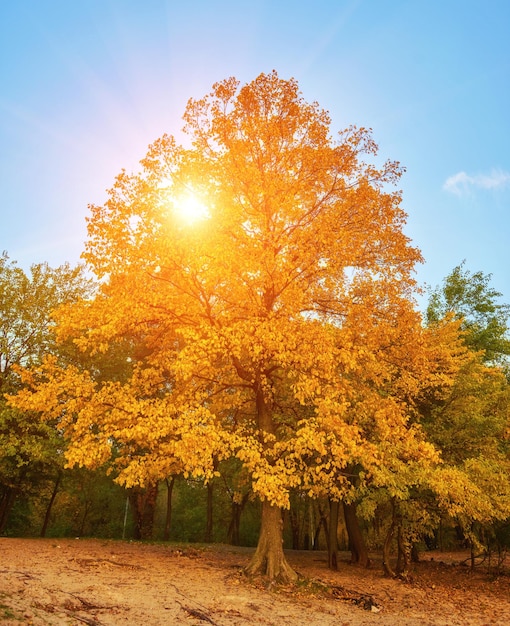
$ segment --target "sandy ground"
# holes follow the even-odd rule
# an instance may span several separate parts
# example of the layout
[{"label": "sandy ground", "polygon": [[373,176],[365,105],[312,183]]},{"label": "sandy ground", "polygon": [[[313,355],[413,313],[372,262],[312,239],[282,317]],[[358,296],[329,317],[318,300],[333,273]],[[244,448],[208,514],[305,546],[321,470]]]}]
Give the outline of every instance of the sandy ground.
[{"label": "sandy ground", "polygon": [[341,561],[338,573],[327,570],[325,554],[316,552],[288,552],[289,561],[303,578],[296,586],[284,587],[246,578],[241,571],[250,558],[251,550],[221,546],[201,548],[95,540],[45,540],[0,538],[0,623],[8,625],[131,625],[158,626],[162,625],[215,626],[268,625],[316,626],[375,625],[394,626],[510,624],[510,574],[488,577],[486,568],[478,568],[473,572],[459,562],[468,555],[427,553],[406,582],[385,578],[377,562],[370,570],[363,570]]}]

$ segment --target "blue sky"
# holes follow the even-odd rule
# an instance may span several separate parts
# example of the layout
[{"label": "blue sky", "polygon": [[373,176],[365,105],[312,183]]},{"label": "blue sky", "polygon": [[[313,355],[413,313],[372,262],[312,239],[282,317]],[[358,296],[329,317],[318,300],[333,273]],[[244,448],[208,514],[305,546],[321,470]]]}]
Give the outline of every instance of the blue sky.
[{"label": "blue sky", "polygon": [[282,78],[296,77],[306,100],[315,100],[331,114],[333,132],[352,124],[372,128],[382,157],[400,161],[408,170],[401,182],[408,221],[406,232],[422,251],[426,263],[418,268],[419,283],[436,286],[464,258],[468,269],[492,274],[492,284],[510,303],[509,240],[510,226],[510,3],[506,0],[186,0],[0,0],[0,204],[1,210],[0,247],[23,267],[46,260],[51,265],[78,261],[86,235],[87,204],[102,202],[120,169],[136,170],[150,143],[165,132],[179,135],[187,98],[206,95],[214,82],[234,75],[244,83],[275,68]]}]

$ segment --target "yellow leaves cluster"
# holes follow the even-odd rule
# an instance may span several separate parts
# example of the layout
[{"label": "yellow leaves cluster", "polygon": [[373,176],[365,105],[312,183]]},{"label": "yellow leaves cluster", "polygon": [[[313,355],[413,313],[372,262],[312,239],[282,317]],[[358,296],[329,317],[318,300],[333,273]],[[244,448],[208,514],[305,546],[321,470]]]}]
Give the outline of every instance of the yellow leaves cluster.
[{"label": "yellow leaves cluster", "polygon": [[[43,412],[46,419],[58,421],[64,427],[70,423],[70,414],[84,406],[93,396],[96,390],[95,383],[87,372],[83,372],[75,367],[60,368],[57,363],[57,359],[49,355],[44,361],[41,366],[33,370],[19,370],[25,387],[15,395],[7,396],[10,404],[24,411]],[[68,398],[67,391],[70,387],[75,391],[74,397]]]},{"label": "yellow leaves cluster", "polygon": [[229,438],[229,444],[232,451],[242,463],[245,470],[250,477],[252,490],[255,496],[275,506],[286,508],[290,507],[289,490],[299,486],[301,482],[301,476],[297,465],[288,453],[288,445],[284,442],[279,441],[272,435],[259,431],[240,431],[232,434]]},{"label": "yellow leaves cluster", "polygon": [[[24,380],[28,387],[9,400],[21,410],[41,413],[45,419],[57,421],[59,428],[63,429],[71,442],[65,453],[69,466],[77,465],[95,467],[105,464],[114,456],[119,470],[118,480],[128,485],[141,484],[165,478],[170,470],[211,478],[214,471],[211,459],[222,458],[224,446],[212,415],[205,407],[191,407],[168,395],[158,398],[154,397],[155,371],[136,371],[129,384],[110,381],[100,384],[93,381],[88,372],[71,367],[59,368],[54,359],[49,358],[39,372],[24,372]],[[152,392],[152,396],[146,397],[148,391]]]}]

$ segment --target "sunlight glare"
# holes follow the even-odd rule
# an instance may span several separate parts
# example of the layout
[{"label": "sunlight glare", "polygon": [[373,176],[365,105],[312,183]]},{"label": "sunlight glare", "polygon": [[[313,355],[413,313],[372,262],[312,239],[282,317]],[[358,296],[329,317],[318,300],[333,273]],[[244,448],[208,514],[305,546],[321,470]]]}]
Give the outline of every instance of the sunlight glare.
[{"label": "sunlight glare", "polygon": [[174,200],[174,206],[177,213],[182,220],[189,224],[192,224],[200,220],[208,219],[211,216],[208,209],[197,196],[190,192],[189,192],[184,195],[179,197]]}]

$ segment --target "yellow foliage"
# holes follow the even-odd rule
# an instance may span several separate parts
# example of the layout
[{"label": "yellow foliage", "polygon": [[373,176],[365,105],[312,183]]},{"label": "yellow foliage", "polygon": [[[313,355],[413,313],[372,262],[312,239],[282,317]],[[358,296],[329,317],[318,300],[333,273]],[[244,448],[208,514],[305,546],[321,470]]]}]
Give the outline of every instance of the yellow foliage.
[{"label": "yellow foliage", "polygon": [[[400,194],[390,188],[403,172],[398,163],[387,162],[378,168],[370,162],[377,148],[368,129],[349,127],[332,140],[329,116],[314,103],[305,103],[294,80],[283,81],[273,71],[240,88],[233,78],[217,84],[205,99],[189,102],[184,118],[193,146],[187,150],[166,135],[152,144],[138,174],[119,174],[104,206],[91,206],[85,259],[103,283],[95,299],[64,308],[58,314],[59,341],[72,341],[81,355],[81,365],[62,367],[49,358],[40,372],[24,373],[28,389],[10,400],[22,409],[39,411],[60,423],[70,440],[68,464],[101,465],[113,454],[118,479],[129,487],[177,473],[212,478],[215,460],[235,456],[242,462],[258,497],[280,507],[289,506],[289,489],[301,488],[313,496],[328,494],[338,499],[352,490],[351,467],[363,468],[363,480],[405,486],[417,479],[407,468],[436,462],[435,451],[425,443],[418,429],[409,427],[414,398],[431,390],[440,395],[458,367],[457,356],[444,348],[450,326],[425,332],[413,303],[413,265],[422,259],[402,231],[406,216],[400,205]],[[188,225],[177,218],[171,199],[192,188],[207,204],[208,218]]]}]

